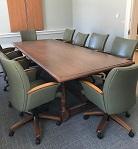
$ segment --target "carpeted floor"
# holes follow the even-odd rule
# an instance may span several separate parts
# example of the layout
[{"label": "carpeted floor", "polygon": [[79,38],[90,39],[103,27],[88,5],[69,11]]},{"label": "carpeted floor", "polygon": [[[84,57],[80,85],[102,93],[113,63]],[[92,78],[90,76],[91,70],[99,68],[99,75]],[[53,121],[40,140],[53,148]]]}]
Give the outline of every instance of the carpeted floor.
[{"label": "carpeted floor", "polygon": [[11,124],[12,124],[17,120],[19,120],[18,112],[16,110],[8,108],[8,93],[3,92],[3,88],[4,84],[3,77],[0,77],[0,149],[56,149],[138,149],[138,104],[130,111],[131,115],[132,116],[128,119],[125,120],[135,129],[136,134],[134,138],[130,138],[127,134],[127,133],[122,127],[112,121],[108,127],[107,131],[105,133],[105,137],[101,140],[99,140],[96,136],[95,130],[98,123],[101,118],[93,117],[86,121],[82,119],[82,114],[77,115],[71,118],[71,119],[64,123],[60,126],[56,126],[55,122],[53,121],[42,121],[41,125],[42,127],[43,134],[41,144],[37,146],[34,142],[34,138],[33,129],[31,123],[26,125],[23,127],[17,130],[15,134],[12,138],[8,136],[8,130]]}]

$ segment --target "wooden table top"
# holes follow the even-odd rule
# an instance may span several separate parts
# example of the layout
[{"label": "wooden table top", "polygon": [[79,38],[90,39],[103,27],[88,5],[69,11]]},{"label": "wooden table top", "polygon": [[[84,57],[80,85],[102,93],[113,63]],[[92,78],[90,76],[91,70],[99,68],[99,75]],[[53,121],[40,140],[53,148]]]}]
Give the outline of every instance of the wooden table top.
[{"label": "wooden table top", "polygon": [[124,58],[121,58],[104,53],[93,51],[86,48],[81,47],[62,42],[63,41],[53,40],[38,40],[40,41],[36,41],[22,42],[14,43],[15,46],[27,56],[39,65],[44,69],[59,82],[63,82],[90,75],[95,74],[109,70],[110,70],[115,67],[122,66],[127,66],[133,64],[133,62]]}]

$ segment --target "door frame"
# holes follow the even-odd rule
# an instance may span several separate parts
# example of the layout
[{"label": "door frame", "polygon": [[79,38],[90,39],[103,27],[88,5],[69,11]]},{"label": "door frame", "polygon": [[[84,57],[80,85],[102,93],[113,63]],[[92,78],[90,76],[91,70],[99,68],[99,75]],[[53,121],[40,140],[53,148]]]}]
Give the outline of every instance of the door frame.
[{"label": "door frame", "polygon": [[126,11],[125,27],[124,36],[128,38],[135,39],[137,38],[137,33],[138,31],[137,26],[138,28],[137,24],[138,26],[138,17],[136,17],[136,16],[138,9],[138,1],[136,0],[127,0]]}]

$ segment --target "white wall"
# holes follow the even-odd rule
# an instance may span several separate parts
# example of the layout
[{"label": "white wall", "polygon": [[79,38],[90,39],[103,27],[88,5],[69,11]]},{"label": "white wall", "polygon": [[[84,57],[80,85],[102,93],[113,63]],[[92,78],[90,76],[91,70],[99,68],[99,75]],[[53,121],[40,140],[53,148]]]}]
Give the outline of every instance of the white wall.
[{"label": "white wall", "polygon": [[7,1],[5,0],[0,0],[0,22],[1,20],[0,27],[0,34],[5,33],[11,32],[10,31],[9,17],[8,14]]},{"label": "white wall", "polygon": [[73,0],[73,27],[77,29],[79,31],[88,33],[97,32],[102,33],[106,33],[110,34],[110,39],[108,40],[107,49],[110,49],[110,44],[115,36],[124,36],[125,29],[125,25],[126,13],[127,0]]},{"label": "white wall", "polygon": [[[61,38],[62,35],[65,28],[70,27],[68,28],[72,28],[73,24],[72,13],[72,0],[43,0],[43,8],[44,20],[45,30],[42,32],[38,32],[38,37],[39,39],[48,38]],[[8,11],[7,4],[7,0],[0,0],[0,22],[1,20],[0,27],[0,44],[3,43],[18,41],[20,41],[20,38],[19,33],[15,33],[11,34],[10,31],[10,27]]]},{"label": "white wall", "polygon": [[132,0],[132,12],[130,13],[132,13],[130,17],[131,17],[130,28],[130,37],[132,38],[136,38],[137,34],[138,20],[138,0]]},{"label": "white wall", "polygon": [[72,14],[72,0],[43,0],[44,2],[44,10],[43,8],[44,12],[45,28],[49,30],[61,29],[69,27],[70,28],[72,28],[73,23]]},{"label": "white wall", "polygon": [[[115,36],[124,36],[128,29],[128,24],[126,27],[125,23],[126,17],[126,7],[128,12],[129,8],[127,5],[130,0],[43,0],[44,21],[45,25],[45,30],[44,32],[40,32],[38,33],[38,37],[39,39],[46,38],[60,38],[65,28],[69,27],[70,28],[75,28],[79,31],[88,33],[97,32],[102,33],[106,33],[110,34],[110,39],[108,40],[107,49],[110,49],[110,45]],[[0,27],[0,44],[4,42],[6,43],[8,42],[17,41],[21,40],[19,34],[10,34],[10,29],[8,13],[7,5],[6,0],[0,0],[0,18],[1,22]],[[119,17],[117,18],[116,14],[119,14]],[[129,18],[127,18],[127,22],[129,22]],[[127,13],[128,16],[130,14],[129,13]]]}]

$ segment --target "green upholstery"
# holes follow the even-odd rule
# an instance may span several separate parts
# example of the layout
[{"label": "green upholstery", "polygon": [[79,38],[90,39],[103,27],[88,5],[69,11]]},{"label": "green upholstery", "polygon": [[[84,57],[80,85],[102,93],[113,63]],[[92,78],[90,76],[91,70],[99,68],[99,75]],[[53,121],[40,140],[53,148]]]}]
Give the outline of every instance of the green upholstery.
[{"label": "green upholstery", "polygon": [[27,31],[22,31],[20,32],[21,36],[21,40],[24,41],[33,41],[37,40],[37,35],[35,30],[25,30]]},{"label": "green upholstery", "polygon": [[0,52],[0,61],[2,57],[3,58],[7,58],[8,60],[8,57],[2,52]]},{"label": "green upholstery", "polygon": [[133,57],[134,52],[136,48],[138,41],[138,40],[127,39],[119,37],[116,37],[113,42],[112,47],[110,53],[111,51],[111,54],[118,56],[127,58],[132,59]]},{"label": "green upholstery", "polygon": [[[35,82],[37,80],[35,79],[39,77],[37,77],[38,69],[37,67],[33,67],[30,69],[26,69],[25,71],[28,77],[30,83],[31,81],[32,85],[30,86],[35,87],[37,85],[34,84],[33,86],[33,82]],[[30,70],[31,70],[31,71],[30,72]],[[40,79],[39,78],[39,80],[40,80]]]},{"label": "green upholstery", "polygon": [[30,66],[31,61],[24,56],[22,56],[20,57],[15,58],[12,60],[18,61],[21,66],[22,66],[24,70],[29,68]]},{"label": "green upholstery", "polygon": [[75,31],[76,30],[66,29],[63,36],[63,41],[70,43],[72,43],[73,38]]},{"label": "green upholstery", "polygon": [[[10,85],[10,101],[13,107],[17,109],[18,111],[22,112],[26,112],[31,110],[54,99],[56,95],[56,91],[59,85],[60,84],[56,83],[53,85],[52,85],[38,89],[30,93],[28,93],[34,86],[39,85],[42,83],[45,83],[41,80],[37,80],[37,78],[33,78],[33,82],[30,82],[31,79],[28,78],[27,74],[29,70],[26,73],[23,69],[19,63],[13,60],[8,60],[4,58],[2,58],[1,61],[4,68],[8,76],[8,80]],[[36,71],[32,71],[35,73],[36,73]],[[33,77],[36,75],[34,73]],[[36,85],[35,83],[36,80]]]},{"label": "green upholstery", "polygon": [[90,38],[88,48],[93,49],[100,51],[103,51],[107,40],[109,36],[108,34],[104,35],[104,34],[93,33]]},{"label": "green upholstery", "polygon": [[81,47],[85,46],[86,42],[88,38],[89,34],[85,34],[78,32],[73,42],[74,45],[83,46]]},{"label": "green upholstery", "polygon": [[[21,31],[20,33],[22,42],[23,41],[36,41],[37,39],[37,35],[35,30],[24,30],[26,31]],[[31,66],[37,65],[32,61],[29,61],[28,65],[29,64]],[[27,60],[28,62],[28,59]]]},{"label": "green upholstery", "polygon": [[12,51],[4,54],[8,57],[8,59],[12,60],[10,59],[12,59],[23,56],[21,51],[17,50],[19,51]]},{"label": "green upholstery", "polygon": [[22,56],[22,52],[15,50],[15,48],[13,47],[5,48],[3,49],[0,45],[0,52],[4,53],[8,59],[12,59]]},{"label": "green upholstery", "polygon": [[[12,51],[14,52],[10,52],[6,54],[5,54],[2,52],[0,52],[0,60],[3,58],[10,59],[8,60],[13,59],[19,62],[21,66],[25,69],[28,69],[29,67],[30,62],[27,58],[26,60],[26,57],[23,56],[19,57],[17,56],[19,56],[18,53],[19,52],[20,54],[20,51]],[[14,59],[14,57],[15,57],[15,58]]]},{"label": "green upholstery", "polygon": [[86,84],[87,83],[81,82],[81,83],[83,87],[83,91],[85,95],[89,100],[95,104],[102,110],[107,114],[109,115],[113,114],[117,114],[128,111],[136,102],[136,87],[138,76],[138,65],[131,65],[133,66],[125,67],[121,67],[115,68],[109,72],[109,73],[105,81],[103,88],[103,93],[100,93],[93,88]]}]

